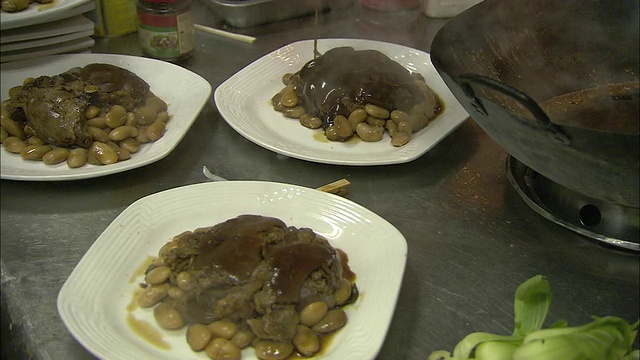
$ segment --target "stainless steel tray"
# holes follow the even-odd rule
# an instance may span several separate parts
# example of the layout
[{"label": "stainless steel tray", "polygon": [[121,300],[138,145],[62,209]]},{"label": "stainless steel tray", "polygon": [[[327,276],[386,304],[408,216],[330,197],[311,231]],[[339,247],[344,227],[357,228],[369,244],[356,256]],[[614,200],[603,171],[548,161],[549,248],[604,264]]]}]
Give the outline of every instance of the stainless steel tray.
[{"label": "stainless steel tray", "polygon": [[317,5],[321,11],[329,8],[328,0],[298,0],[294,1],[288,0],[202,0],[214,11],[219,15],[222,21],[232,26],[242,28],[293,18],[299,16],[313,14]]}]

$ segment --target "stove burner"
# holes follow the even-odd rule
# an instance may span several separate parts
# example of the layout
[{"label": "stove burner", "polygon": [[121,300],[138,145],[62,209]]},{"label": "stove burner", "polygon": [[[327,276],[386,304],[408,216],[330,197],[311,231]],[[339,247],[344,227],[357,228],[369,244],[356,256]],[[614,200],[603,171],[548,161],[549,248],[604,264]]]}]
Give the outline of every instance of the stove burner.
[{"label": "stove burner", "polygon": [[640,209],[625,206],[589,197],[569,189],[550,180],[528,167],[512,156],[509,156],[507,162],[507,174],[510,182],[525,202],[533,209],[544,217],[566,228],[595,240],[600,241],[613,246],[636,251],[640,251]]}]

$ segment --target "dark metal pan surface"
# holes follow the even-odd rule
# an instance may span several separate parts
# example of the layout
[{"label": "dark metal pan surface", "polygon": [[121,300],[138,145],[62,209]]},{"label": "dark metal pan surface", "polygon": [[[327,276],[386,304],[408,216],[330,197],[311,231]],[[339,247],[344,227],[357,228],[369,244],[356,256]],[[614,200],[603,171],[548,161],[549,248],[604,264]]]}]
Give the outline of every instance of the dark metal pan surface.
[{"label": "dark metal pan surface", "polygon": [[430,50],[434,65],[454,94],[476,122],[509,153],[547,178],[580,193],[599,199],[634,208],[640,207],[639,88],[638,1],[621,1],[609,2],[593,1],[486,0],[450,20],[437,34]]}]

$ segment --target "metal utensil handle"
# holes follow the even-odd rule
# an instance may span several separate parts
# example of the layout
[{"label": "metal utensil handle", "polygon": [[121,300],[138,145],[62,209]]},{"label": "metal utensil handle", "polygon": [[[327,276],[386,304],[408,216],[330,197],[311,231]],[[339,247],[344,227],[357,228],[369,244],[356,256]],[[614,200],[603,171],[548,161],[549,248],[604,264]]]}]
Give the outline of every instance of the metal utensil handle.
[{"label": "metal utensil handle", "polygon": [[492,78],[483,75],[468,73],[458,76],[458,82],[466,96],[469,98],[473,107],[482,115],[488,116],[488,112],[476,96],[471,84],[474,83],[485,86],[491,89],[499,92],[512,98],[522,105],[532,114],[534,118],[545,126],[545,130],[556,140],[565,144],[569,144],[569,138],[563,130],[551,122],[548,116],[532,98],[519,90]]}]

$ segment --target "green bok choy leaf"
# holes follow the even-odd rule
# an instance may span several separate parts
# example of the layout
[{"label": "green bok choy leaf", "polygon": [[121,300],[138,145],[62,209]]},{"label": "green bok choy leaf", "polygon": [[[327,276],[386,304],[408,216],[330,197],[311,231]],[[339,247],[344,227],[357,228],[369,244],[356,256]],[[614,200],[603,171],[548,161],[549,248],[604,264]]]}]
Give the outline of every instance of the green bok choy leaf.
[{"label": "green bok choy leaf", "polygon": [[558,359],[569,360],[640,360],[640,351],[632,349],[639,323],[630,324],[623,319],[614,316],[594,317],[593,321],[582,326],[570,327],[562,320],[546,329],[542,329],[551,303],[551,286],[542,275],[536,275],[520,285],[516,291],[514,303],[514,330],[512,335],[499,335],[483,332],[472,333],[463,338],[455,347],[452,354],[444,350],[434,351],[427,360],[554,360]]}]

